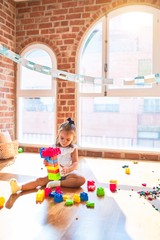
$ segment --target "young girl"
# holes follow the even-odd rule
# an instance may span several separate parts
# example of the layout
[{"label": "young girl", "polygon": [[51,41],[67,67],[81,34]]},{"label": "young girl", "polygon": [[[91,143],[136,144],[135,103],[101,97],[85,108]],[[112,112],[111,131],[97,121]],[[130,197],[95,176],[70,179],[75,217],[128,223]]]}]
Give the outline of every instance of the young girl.
[{"label": "young girl", "polygon": [[[61,173],[61,179],[57,181],[49,181],[48,176],[44,177],[38,178],[35,180],[20,185],[15,178],[10,180],[11,191],[13,195],[19,191],[24,191],[34,189],[39,186],[54,187],[58,186],[74,188],[82,186],[85,182],[85,178],[83,176],[79,175],[77,170],[78,164],[78,151],[75,145],[73,144],[75,140],[76,134],[76,128],[74,122],[71,118],[68,118],[66,122],[62,123],[58,131],[58,135],[56,141],[56,147],[60,147],[61,153],[61,154],[57,156],[58,158],[58,162],[61,169],[60,171]],[[45,165],[45,160],[44,163]]]}]

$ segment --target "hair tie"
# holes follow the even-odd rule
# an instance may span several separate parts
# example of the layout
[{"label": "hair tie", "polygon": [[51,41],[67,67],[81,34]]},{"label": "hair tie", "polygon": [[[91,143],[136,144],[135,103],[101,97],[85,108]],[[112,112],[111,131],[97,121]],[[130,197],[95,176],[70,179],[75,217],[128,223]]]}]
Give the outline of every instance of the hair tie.
[{"label": "hair tie", "polygon": [[74,121],[70,118],[69,118],[66,120],[70,123],[68,124],[75,124]]}]

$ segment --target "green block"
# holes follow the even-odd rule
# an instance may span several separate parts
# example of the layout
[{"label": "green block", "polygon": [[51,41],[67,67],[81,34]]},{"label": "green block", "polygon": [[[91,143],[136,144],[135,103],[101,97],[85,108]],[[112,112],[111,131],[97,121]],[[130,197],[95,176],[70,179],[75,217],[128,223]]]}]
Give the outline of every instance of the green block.
[{"label": "green block", "polygon": [[55,174],[51,173],[48,173],[48,179],[51,180],[59,180],[61,178],[60,173]]},{"label": "green block", "polygon": [[87,201],[86,204],[87,208],[94,208],[95,204],[92,202]]},{"label": "green block", "polygon": [[75,202],[71,199],[66,199],[65,205],[68,206],[72,206],[74,203]]}]

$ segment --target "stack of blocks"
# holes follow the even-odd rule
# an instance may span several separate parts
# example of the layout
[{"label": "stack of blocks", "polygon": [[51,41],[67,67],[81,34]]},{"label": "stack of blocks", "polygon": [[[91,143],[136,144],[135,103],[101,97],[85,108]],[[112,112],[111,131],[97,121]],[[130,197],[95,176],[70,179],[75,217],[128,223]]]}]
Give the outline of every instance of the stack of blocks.
[{"label": "stack of blocks", "polygon": [[45,159],[48,163],[46,167],[47,169],[48,175],[48,179],[51,180],[59,180],[61,178],[59,168],[57,156],[60,154],[61,154],[60,148],[54,148],[48,147],[50,148],[42,148],[40,149],[40,153],[41,157]]}]

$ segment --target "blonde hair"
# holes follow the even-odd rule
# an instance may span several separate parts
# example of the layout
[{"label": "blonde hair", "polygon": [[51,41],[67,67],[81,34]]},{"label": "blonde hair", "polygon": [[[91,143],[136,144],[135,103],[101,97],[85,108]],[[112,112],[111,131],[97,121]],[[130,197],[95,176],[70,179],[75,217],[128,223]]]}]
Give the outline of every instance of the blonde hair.
[{"label": "blonde hair", "polygon": [[74,121],[70,118],[68,118],[67,121],[61,124],[58,130],[58,135],[56,139],[56,146],[60,146],[59,147],[61,146],[59,140],[59,135],[61,131],[71,132],[74,136],[72,143],[68,146],[73,147],[73,143],[75,142],[76,138],[76,127]]}]

